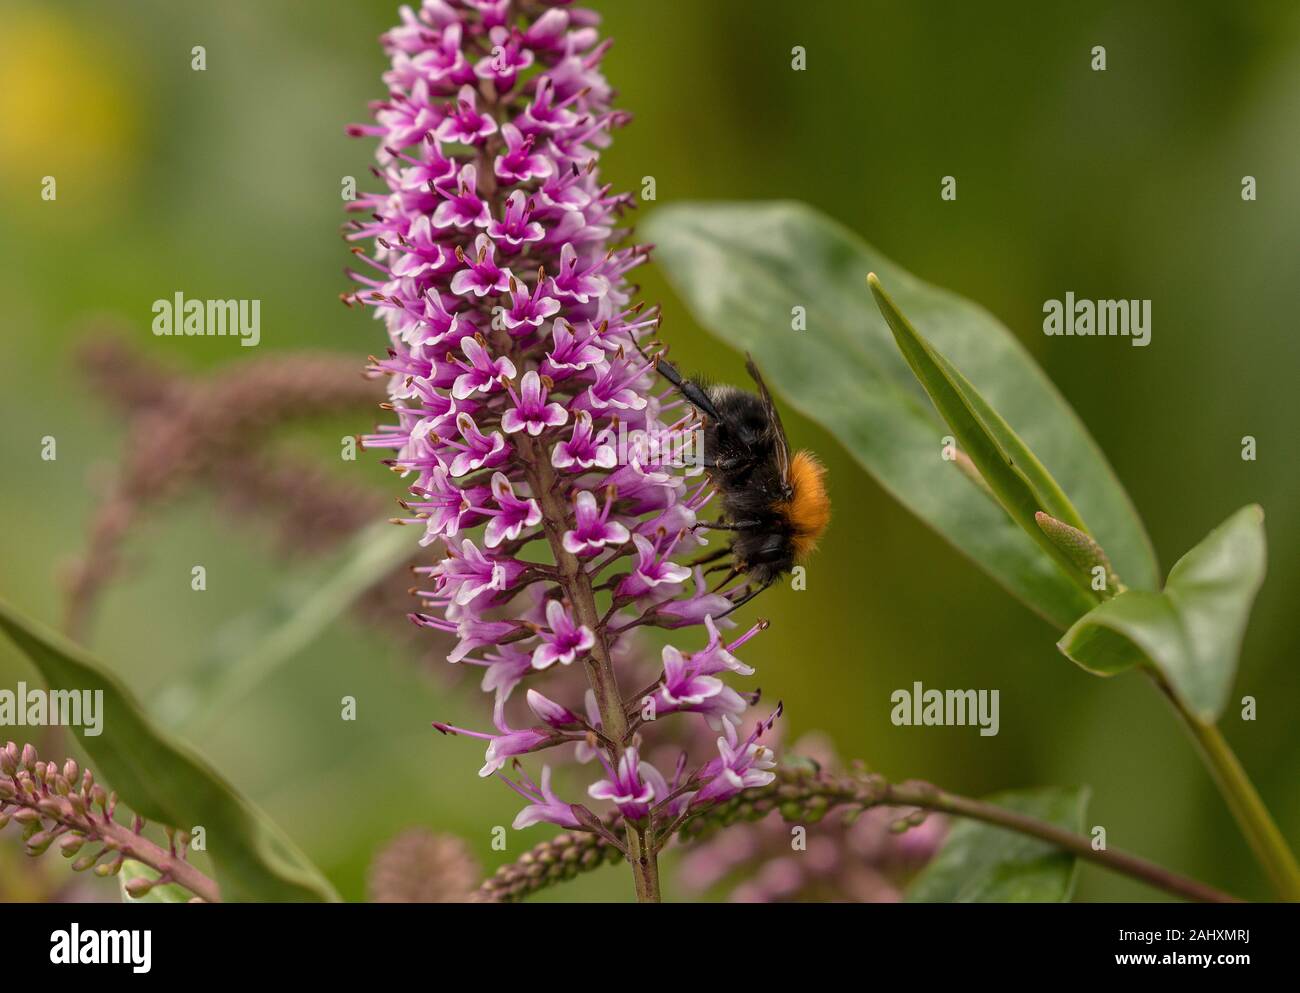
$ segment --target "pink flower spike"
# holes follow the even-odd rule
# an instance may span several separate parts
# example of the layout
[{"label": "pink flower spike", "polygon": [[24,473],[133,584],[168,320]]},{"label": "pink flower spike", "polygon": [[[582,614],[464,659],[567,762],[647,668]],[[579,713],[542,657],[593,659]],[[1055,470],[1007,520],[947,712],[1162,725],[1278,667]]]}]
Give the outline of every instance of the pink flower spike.
[{"label": "pink flower spike", "polygon": [[629,540],[629,531],[623,524],[609,520],[613,496],[607,496],[603,510],[598,510],[596,496],[585,490],[578,493],[574,503],[575,517],[575,527],[563,535],[563,548],[572,554],[582,556],[594,555],[607,545],[621,545]]},{"label": "pink flower spike", "polygon": [[568,421],[568,413],[560,403],[547,403],[547,391],[538,373],[533,369],[523,376],[519,397],[515,398],[512,389],[511,394],[516,406],[505,411],[501,421],[502,430],[509,434],[525,430],[529,435],[535,437],[548,427],[560,427]]},{"label": "pink flower spike", "polygon": [[532,657],[532,664],[535,669],[546,669],[554,664],[569,665],[581,654],[585,654],[595,643],[594,633],[588,628],[574,623],[565,607],[557,600],[552,599],[547,603],[546,614],[549,631],[541,632],[542,643],[537,646]]}]

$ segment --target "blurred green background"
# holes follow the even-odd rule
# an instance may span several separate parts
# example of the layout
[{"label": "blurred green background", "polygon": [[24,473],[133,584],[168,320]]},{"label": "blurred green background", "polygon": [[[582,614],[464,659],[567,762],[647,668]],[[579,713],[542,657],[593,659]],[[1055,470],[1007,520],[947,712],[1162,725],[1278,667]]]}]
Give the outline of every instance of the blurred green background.
[{"label": "blurred green background", "polygon": [[[1247,724],[1230,706],[1223,728],[1292,843],[1300,842],[1297,628],[1297,462],[1290,433],[1300,421],[1296,300],[1300,189],[1300,7],[1289,3],[1010,4],[611,0],[595,3],[615,44],[605,70],[635,118],[601,162],[619,190],[655,176],[659,202],[707,198],[808,200],[919,275],[981,302],[1016,332],[1088,424],[1142,511],[1165,569],[1239,505],[1258,500],[1266,510],[1271,564],[1244,649],[1236,693],[1258,698],[1258,720]],[[61,617],[60,571],[79,550],[124,429],[73,368],[71,352],[93,316],[115,317],[147,354],[194,372],[277,350],[322,347],[363,358],[384,340],[368,316],[342,308],[341,177],[366,179],[372,145],[342,135],[383,92],[377,36],[397,19],[394,2],[0,2],[0,448],[2,454],[0,594],[53,624]],[[1091,784],[1090,823],[1106,826],[1109,841],[1252,898],[1268,892],[1181,727],[1142,678],[1090,678],[1055,652],[1054,633],[892,501],[815,425],[788,416],[792,439],[825,455],[837,514],[804,594],[770,593],[760,606],[773,628],[746,650],[768,699],[784,699],[790,737],[817,727],[891,777],[923,777],[968,794],[1036,784]],[[542,837],[543,828],[510,835],[510,853],[491,852],[490,827],[509,823],[519,803],[503,786],[477,781],[481,747],[432,733],[432,718],[483,725],[483,702],[467,683],[451,690],[374,630],[343,619],[194,741],[241,788],[264,805],[352,900],[360,897],[370,854],[401,828],[421,824],[461,834],[489,867]],[[192,672],[208,641],[296,574],[258,530],[226,519],[194,494],[138,528],[128,544],[135,566],[105,597],[89,643],[147,700]],[[153,338],[150,303],[180,290],[190,296],[262,299],[262,347],[242,350],[233,339]],[[1154,344],[1141,350],[1120,339],[1048,339],[1040,332],[1044,299],[1078,296],[1151,298]],[[1001,734],[984,739],[972,728],[896,728],[889,723],[889,693],[912,684],[1001,690]],[[697,329],[654,267],[639,271],[646,300],[664,302],[666,335],[684,365],[735,380],[739,359]],[[1084,867],[1080,899],[1154,899],[1136,884]],[[631,887],[620,869],[604,869],[554,897],[623,899]],[[367,456],[344,470],[396,495],[395,483]],[[0,645],[0,686],[37,677]],[[321,460],[337,459],[339,430],[318,433]],[[359,721],[338,721],[341,695],[359,697]],[[16,835],[0,845],[0,874],[20,855]],[[189,590],[193,563],[208,566],[208,592]],[[58,437],[58,461],[40,461],[41,436]],[[942,176],[958,178],[958,201],[940,201]],[[1092,46],[1107,47],[1107,71],[1089,70]],[[1242,176],[1257,177],[1258,202],[1240,199]],[[793,45],[807,48],[808,71],[790,71]],[[207,71],[191,71],[191,46],[207,47]],[[44,175],[57,176],[58,201],[40,200]],[[1240,439],[1258,438],[1258,461],[1242,461]]]}]

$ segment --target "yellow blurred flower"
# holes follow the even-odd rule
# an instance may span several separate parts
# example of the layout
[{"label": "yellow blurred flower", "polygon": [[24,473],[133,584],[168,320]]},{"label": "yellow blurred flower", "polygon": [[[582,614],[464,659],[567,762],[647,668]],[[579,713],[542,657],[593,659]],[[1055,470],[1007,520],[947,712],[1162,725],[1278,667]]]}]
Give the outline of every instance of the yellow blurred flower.
[{"label": "yellow blurred flower", "polygon": [[39,205],[43,177],[54,176],[59,200],[71,199],[81,209],[96,207],[96,194],[117,183],[130,167],[136,116],[121,59],[84,17],[76,19],[45,7],[25,6],[7,14],[4,31],[0,33],[0,121],[4,121],[5,137],[0,143],[0,197],[18,204]]}]

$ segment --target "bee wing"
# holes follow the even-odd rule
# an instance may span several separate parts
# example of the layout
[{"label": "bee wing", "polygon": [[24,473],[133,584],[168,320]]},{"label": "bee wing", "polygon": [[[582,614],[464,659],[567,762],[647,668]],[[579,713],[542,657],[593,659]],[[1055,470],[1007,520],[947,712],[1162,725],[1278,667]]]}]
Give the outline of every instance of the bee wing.
[{"label": "bee wing", "polygon": [[756,384],[767,415],[775,433],[774,440],[778,465],[783,479],[789,480],[790,462],[790,454],[788,440],[776,405],[751,355],[746,352],[746,367],[747,371]]}]

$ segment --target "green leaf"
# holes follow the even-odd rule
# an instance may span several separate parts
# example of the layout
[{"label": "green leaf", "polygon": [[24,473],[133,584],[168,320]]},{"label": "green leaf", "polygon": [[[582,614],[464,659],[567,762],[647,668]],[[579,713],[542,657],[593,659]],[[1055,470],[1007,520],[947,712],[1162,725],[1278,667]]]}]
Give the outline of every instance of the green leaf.
[{"label": "green leaf", "polygon": [[1085,533],[1088,529],[1063,491],[1026,445],[959,372],[916,331],[882,287],[874,273],[868,276],[869,286],[907,362],[994,495],[1011,516],[1094,604],[1100,599],[1090,588],[1089,578],[1039,526],[1035,517],[1041,510]]},{"label": "green leaf", "polygon": [[[649,237],[656,242],[656,255],[699,323],[734,346],[751,351],[772,386],[788,404],[827,429],[885,489],[1026,603],[1063,630],[1096,603],[1042,546],[952,463],[940,459],[941,440],[952,432],[937,413],[900,354],[890,329],[862,282],[873,270],[936,349],[961,370],[988,404],[1023,441],[1053,473],[1129,587],[1154,588],[1159,580],[1156,562],[1143,527],[1121,485],[1075,414],[1006,327],[977,305],[918,280],[830,219],[799,203],[695,203],[659,208],[649,221]],[[791,331],[792,307],[806,308],[807,332]]]},{"label": "green leaf", "polygon": [[409,558],[415,545],[411,529],[378,522],[360,531],[343,550],[322,563],[316,563],[283,585],[278,597],[230,623],[212,639],[212,647],[187,680],[169,685],[159,696],[154,709],[163,723],[174,729],[193,730],[211,725],[234,702],[302,652],[369,589]]},{"label": "green leaf", "polygon": [[0,600],[0,628],[44,677],[51,690],[102,692],[102,734],[87,735],[82,727],[72,728],[100,774],[107,778],[127,805],[147,819],[186,830],[201,826],[206,829],[207,850],[215,868],[224,901],[319,901],[340,899],[328,881],[266,816],[240,795],[192,749],[155,727],[116,676],[82,650]]},{"label": "green leaf", "polygon": [[153,886],[145,896],[138,898],[131,897],[126,889],[127,883],[136,878],[143,878],[153,881],[160,875],[150,867],[133,860],[125,860],[118,874],[120,895],[123,903],[188,903],[194,896],[183,887],[173,883]]},{"label": "green leaf", "polygon": [[1149,665],[1158,671],[1186,709],[1204,723],[1215,722],[1225,706],[1235,675],[1240,648],[1253,602],[1265,574],[1266,554],[1262,511],[1256,504],[1240,509],[1176,563],[1162,592],[1127,591],[1104,603],[1076,622],[1057,645],[1062,652],[1085,669],[1101,675],[1111,675],[1136,665]]},{"label": "green leaf", "polygon": [[[909,886],[906,896],[908,902],[1068,902],[1075,884],[1076,856],[1034,838],[974,820],[956,818],[941,851]],[[1084,830],[1084,814],[1088,796],[1087,789],[1046,788],[1006,792],[983,798],[985,802],[1052,823],[1077,834]]]}]

